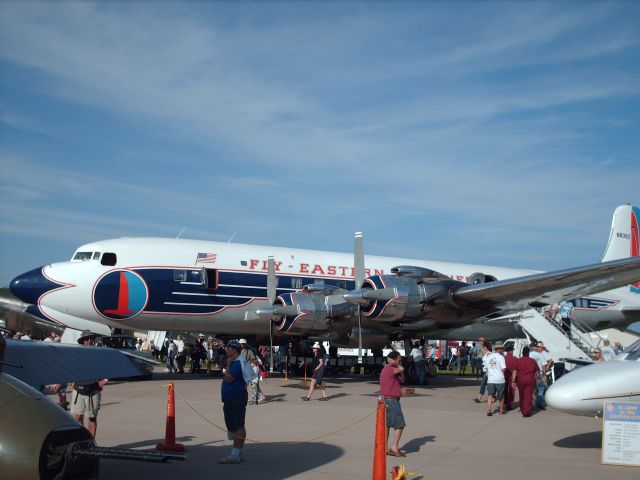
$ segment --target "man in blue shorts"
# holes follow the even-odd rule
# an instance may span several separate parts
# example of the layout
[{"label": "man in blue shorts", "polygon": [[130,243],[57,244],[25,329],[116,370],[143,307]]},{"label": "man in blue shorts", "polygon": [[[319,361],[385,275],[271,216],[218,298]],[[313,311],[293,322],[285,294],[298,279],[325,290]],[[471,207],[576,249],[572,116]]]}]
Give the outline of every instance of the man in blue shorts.
[{"label": "man in blue shorts", "polygon": [[228,432],[228,438],[233,441],[233,447],[229,455],[219,460],[219,463],[226,464],[238,464],[243,462],[242,448],[245,442],[246,435],[245,422],[246,408],[248,400],[248,395],[245,381],[243,377],[242,366],[239,357],[241,349],[240,343],[236,340],[232,340],[227,343],[226,348],[227,360],[221,387],[221,396],[225,421]]}]

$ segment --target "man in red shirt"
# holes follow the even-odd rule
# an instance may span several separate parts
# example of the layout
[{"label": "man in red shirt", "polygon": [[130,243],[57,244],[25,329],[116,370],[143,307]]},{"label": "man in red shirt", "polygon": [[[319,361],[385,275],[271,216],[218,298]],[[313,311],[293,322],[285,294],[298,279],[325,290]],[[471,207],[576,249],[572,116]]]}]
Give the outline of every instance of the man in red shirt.
[{"label": "man in red shirt", "polygon": [[540,380],[540,369],[536,361],[529,357],[530,347],[523,347],[522,356],[518,361],[515,369],[512,373],[511,383],[515,389],[516,383],[516,379],[519,393],[520,409],[523,417],[530,417],[532,408],[533,392],[536,385]]},{"label": "man in red shirt", "polygon": [[512,376],[512,372],[516,369],[518,358],[513,355],[513,346],[508,344],[505,348],[506,353],[505,358],[506,369],[505,372],[505,378],[506,382],[505,387],[505,407],[506,411],[512,410],[515,393],[511,380]]},{"label": "man in red shirt", "polygon": [[401,357],[400,353],[396,351],[392,351],[387,356],[386,360],[387,364],[382,370],[380,376],[380,394],[386,406],[386,419],[387,433],[386,437],[388,442],[390,427],[395,430],[393,445],[387,452],[388,455],[399,457],[403,457],[407,455],[399,449],[399,443],[403,430],[406,425],[400,404],[400,399],[401,393],[400,386],[400,382],[404,380],[404,369],[401,364]]}]

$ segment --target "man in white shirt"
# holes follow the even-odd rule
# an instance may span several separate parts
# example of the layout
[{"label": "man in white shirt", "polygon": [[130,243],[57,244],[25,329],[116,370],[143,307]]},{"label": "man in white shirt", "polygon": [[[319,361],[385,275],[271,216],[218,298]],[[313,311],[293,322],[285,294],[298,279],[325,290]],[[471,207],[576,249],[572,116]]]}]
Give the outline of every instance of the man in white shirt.
[{"label": "man in white shirt", "polygon": [[536,406],[542,410],[546,410],[545,394],[547,387],[547,372],[549,372],[554,363],[542,342],[538,342],[536,345],[536,356],[530,354],[530,357],[536,360],[540,369],[541,379],[536,388]]},{"label": "man in white shirt", "polygon": [[416,341],[413,348],[410,353],[413,359],[417,377],[419,385],[423,385],[426,384],[426,362],[419,341]]},{"label": "man in white shirt", "polygon": [[454,370],[458,368],[458,351],[457,347],[453,346],[449,348],[451,353],[450,361],[448,367],[449,370],[453,369],[452,368],[452,366]]},{"label": "man in white shirt", "polygon": [[[495,351],[487,356],[487,379],[488,401],[488,407],[487,416],[493,416],[493,401],[499,401],[499,412],[504,415],[504,396],[505,380],[504,373],[506,369],[506,363],[503,355],[504,347],[503,342],[496,342],[493,348]],[[487,348],[491,350],[490,343]]]},{"label": "man in white shirt", "polygon": [[610,341],[607,339],[604,340],[604,345],[601,349],[601,354],[605,361],[611,360],[616,354],[615,350],[610,346]]}]

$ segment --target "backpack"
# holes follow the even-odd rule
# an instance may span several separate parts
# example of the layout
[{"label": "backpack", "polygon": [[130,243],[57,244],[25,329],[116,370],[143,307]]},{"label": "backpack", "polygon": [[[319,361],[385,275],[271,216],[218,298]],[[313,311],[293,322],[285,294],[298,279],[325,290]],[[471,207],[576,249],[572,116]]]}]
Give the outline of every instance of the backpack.
[{"label": "backpack", "polygon": [[245,382],[250,382],[256,378],[257,376],[255,372],[254,373],[253,365],[245,360],[244,357],[239,357],[241,364],[243,377]]}]

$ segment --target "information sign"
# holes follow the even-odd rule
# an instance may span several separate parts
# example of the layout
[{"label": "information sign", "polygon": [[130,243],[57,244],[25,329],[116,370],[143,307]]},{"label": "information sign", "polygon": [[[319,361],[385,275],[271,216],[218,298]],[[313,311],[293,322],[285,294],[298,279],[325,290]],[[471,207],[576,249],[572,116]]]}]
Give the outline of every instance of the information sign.
[{"label": "information sign", "polygon": [[640,466],[640,402],[604,401],[602,446],[602,456],[601,463],[632,466]]}]

